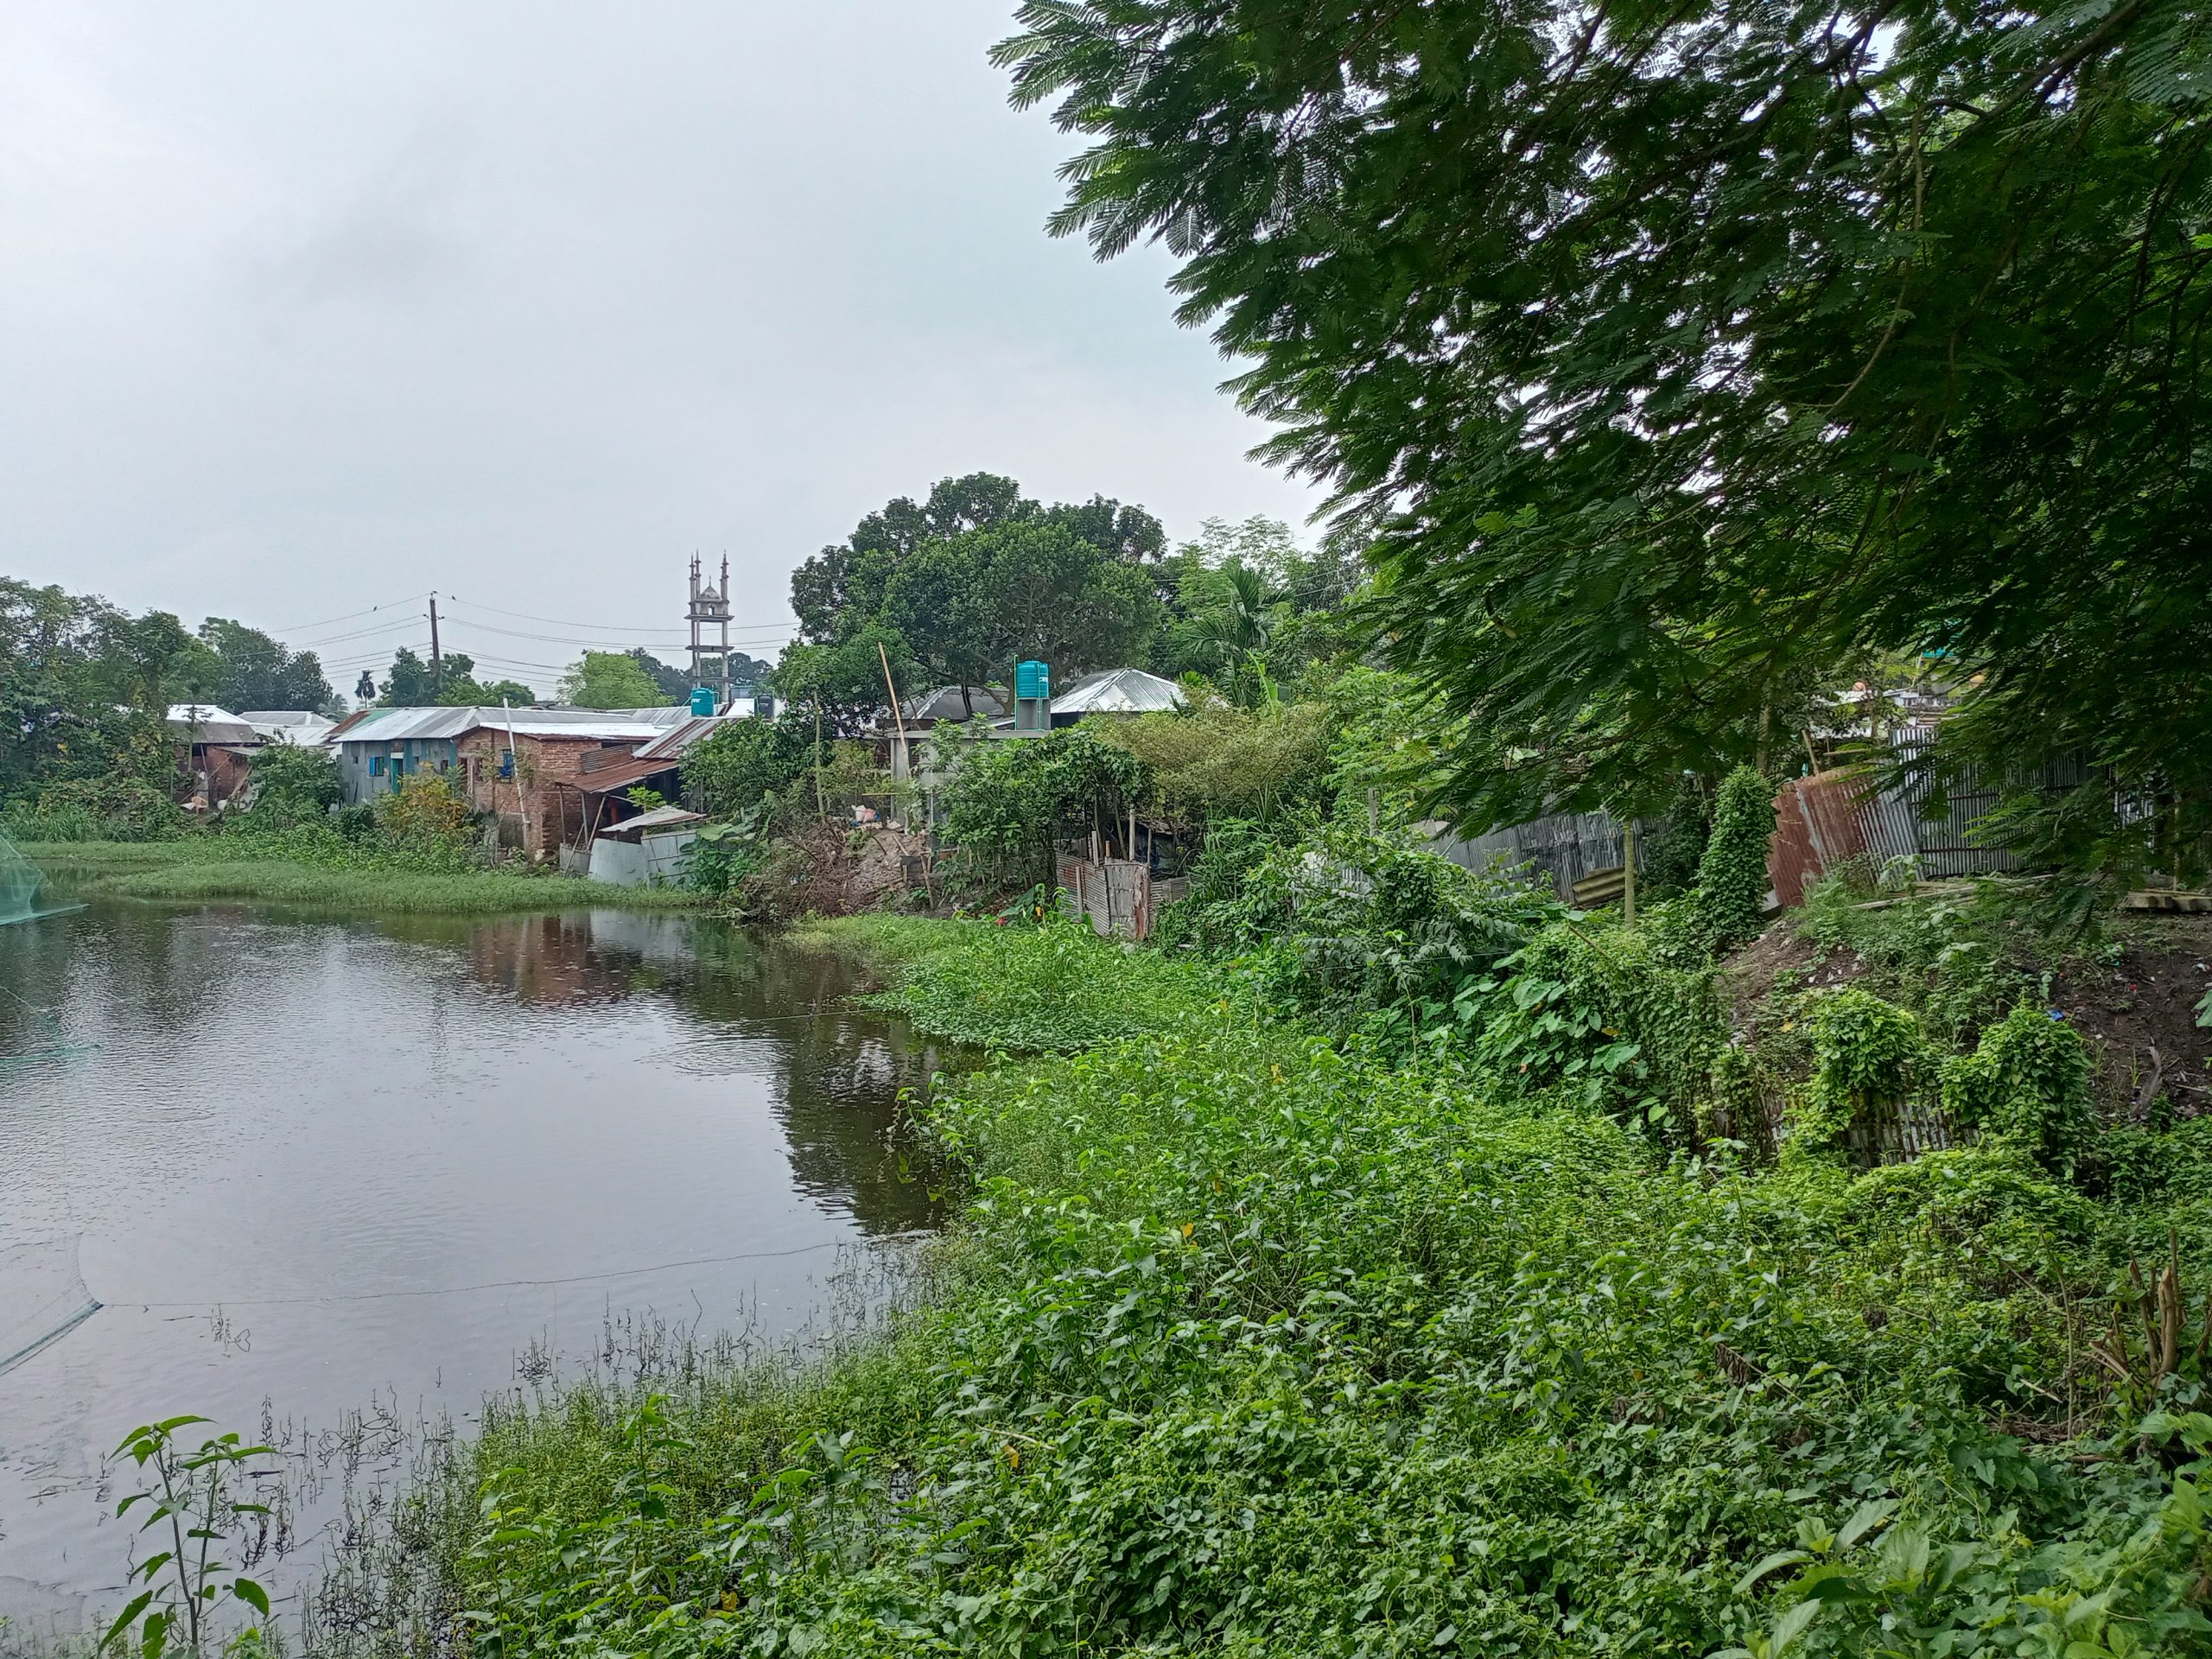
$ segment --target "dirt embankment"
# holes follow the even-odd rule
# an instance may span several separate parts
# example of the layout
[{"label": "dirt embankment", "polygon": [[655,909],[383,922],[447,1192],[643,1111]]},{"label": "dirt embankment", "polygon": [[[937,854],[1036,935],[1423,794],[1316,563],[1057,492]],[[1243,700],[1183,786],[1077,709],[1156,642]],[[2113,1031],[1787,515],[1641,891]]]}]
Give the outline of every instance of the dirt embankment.
[{"label": "dirt embankment", "polygon": [[[2044,1004],[2061,1012],[2099,1053],[2098,1099],[2109,1116],[2135,1121],[2145,1119],[2162,1094],[2177,1116],[2192,1117],[2212,1112],[2212,1032],[2196,1024],[2198,1005],[2212,984],[2212,916],[2152,916],[2122,918],[2110,928],[2117,950],[2108,961],[2097,955],[2068,957],[2044,979],[2044,968],[2024,961],[2014,964],[2040,989]],[[1799,931],[1795,916],[1783,916],[1724,963],[1721,982],[1733,1029],[1740,1038],[1752,1035],[1776,992],[1838,988],[1867,977],[1871,966],[1847,946],[1822,953]]]}]

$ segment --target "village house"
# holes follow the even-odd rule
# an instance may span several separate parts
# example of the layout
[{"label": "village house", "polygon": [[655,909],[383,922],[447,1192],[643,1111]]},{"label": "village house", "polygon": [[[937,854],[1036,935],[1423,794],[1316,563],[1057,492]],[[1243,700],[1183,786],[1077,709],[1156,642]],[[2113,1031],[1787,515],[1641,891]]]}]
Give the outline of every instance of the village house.
[{"label": "village house", "polygon": [[243,717],[211,704],[190,703],[170,706],[164,722],[193,778],[194,792],[188,804],[194,810],[217,811],[244,791],[251,778],[252,753],[266,738]]},{"label": "village house", "polygon": [[346,804],[372,803],[418,774],[448,776],[475,810],[493,815],[499,842],[538,860],[560,855],[580,867],[595,835],[645,810],[630,798],[633,789],[676,795],[683,753],[725,716],[699,716],[681,707],[614,710],[467,708],[373,709],[339,724],[325,740],[338,754]]}]

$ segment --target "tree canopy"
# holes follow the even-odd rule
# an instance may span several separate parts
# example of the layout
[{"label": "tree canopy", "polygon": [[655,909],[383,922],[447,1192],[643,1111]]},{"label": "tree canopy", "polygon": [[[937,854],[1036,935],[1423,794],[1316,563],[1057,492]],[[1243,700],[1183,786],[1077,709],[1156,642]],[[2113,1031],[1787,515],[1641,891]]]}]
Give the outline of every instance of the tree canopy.
[{"label": "tree canopy", "polygon": [[1921,652],[1973,690],[1951,736],[2020,772],[2064,749],[2174,789],[2202,825],[2212,763],[2212,613],[2204,581],[2212,480],[2194,447],[2208,411],[2200,340],[2207,313],[2206,39],[2195,10],[2171,0],[1966,9],[1915,0],[1867,5],[1404,5],[1391,0],[1148,0],[1069,5],[1032,0],[998,54],[1023,105],[1056,99],[1061,129],[1089,137],[1053,229],[1087,234],[1102,257],[1156,238],[1179,259],[1180,315],[1251,365],[1233,384],[1245,406],[1281,425],[1267,454],[1333,487],[1333,510],[1373,538],[1380,642],[1474,737],[1450,762],[1451,791],[1475,818],[1506,819],[1560,800],[1630,802],[1757,751],[1784,700],[1866,652]]},{"label": "tree canopy", "polygon": [[[921,504],[903,497],[864,518],[844,543],[825,548],[798,568],[792,578],[792,605],[803,630],[800,650],[842,646],[869,635],[867,651],[849,653],[851,673],[835,672],[817,660],[798,677],[851,683],[857,694],[879,639],[893,665],[931,683],[982,684],[1007,677],[1017,658],[1039,657],[1064,676],[1122,663],[1143,652],[1160,623],[1160,602],[1145,568],[1166,550],[1165,531],[1145,510],[1098,496],[1087,503],[1045,505],[1022,496],[1015,480],[981,473],[940,481]],[[778,677],[788,692],[798,683],[787,662]]]},{"label": "tree canopy", "polygon": [[379,702],[389,707],[533,705],[538,694],[524,683],[507,677],[484,682],[475,679],[474,658],[467,652],[445,652],[436,672],[410,647],[397,650]]},{"label": "tree canopy", "polygon": [[560,690],[563,701],[581,708],[613,709],[666,706],[673,702],[632,652],[586,652],[562,678]]},{"label": "tree canopy", "polygon": [[267,633],[228,619],[207,618],[195,633],[174,614],[154,609],[134,618],[102,599],[0,577],[0,799],[48,784],[104,779],[164,792],[178,782],[174,743],[162,727],[168,706],[182,702],[217,704],[233,711],[271,708],[324,709],[334,702],[315,653],[291,652]]},{"label": "tree canopy", "polygon": [[200,627],[197,639],[215,658],[219,681],[211,698],[229,710],[294,709],[323,712],[336,706],[336,699],[315,652],[293,652],[269,634],[232,620],[210,617]]}]

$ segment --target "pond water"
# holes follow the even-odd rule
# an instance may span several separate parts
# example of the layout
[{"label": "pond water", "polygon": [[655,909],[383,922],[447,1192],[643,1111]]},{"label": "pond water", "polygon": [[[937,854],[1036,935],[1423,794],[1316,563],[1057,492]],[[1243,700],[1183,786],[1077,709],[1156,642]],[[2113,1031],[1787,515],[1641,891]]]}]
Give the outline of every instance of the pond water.
[{"label": "pond water", "polygon": [[294,1444],[369,1407],[408,1421],[468,1418],[485,1395],[584,1362],[656,1321],[774,1336],[802,1328],[874,1246],[935,1225],[938,1201],[899,1143],[897,1094],[925,1083],[939,1058],[897,1022],[842,1006],[856,986],[849,964],[695,917],[606,912],[488,919],[321,919],[238,907],[182,910],[103,904],[1,930],[0,1113],[0,1273],[16,1273],[16,1308],[74,1264],[99,1312],[0,1377],[0,1618],[66,1630],[118,1603],[130,1525],[112,1517],[118,1480],[102,1459],[136,1423],[192,1411],[257,1439],[272,1424]]}]

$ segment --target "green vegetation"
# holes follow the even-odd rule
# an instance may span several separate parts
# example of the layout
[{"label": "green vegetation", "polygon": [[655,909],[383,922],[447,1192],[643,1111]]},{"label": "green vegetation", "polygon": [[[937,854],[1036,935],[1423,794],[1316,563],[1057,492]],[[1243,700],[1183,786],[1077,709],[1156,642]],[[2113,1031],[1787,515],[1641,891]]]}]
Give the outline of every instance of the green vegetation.
[{"label": "green vegetation", "polygon": [[[2014,838],[2096,868],[2203,871],[2212,861],[2212,606],[2202,580],[2209,479],[2194,452],[2212,392],[2194,345],[2209,315],[2203,33],[2186,7],[2040,4],[1965,10],[1926,1],[1752,10],[1713,3],[1630,14],[1568,3],[1287,6],[1236,0],[1085,6],[1030,0],[999,53],[1020,105],[1044,105],[1088,146],[1066,163],[1055,232],[1086,234],[1102,258],[1158,242],[1173,252],[1182,321],[1211,321],[1244,406],[1279,427],[1269,457],[1322,482],[1375,561],[1374,638],[1469,728],[1440,779],[1476,823],[1518,822],[1551,806],[1657,808],[1684,767],[1714,779],[1741,762],[1769,768],[1799,741],[1818,694],[1893,664],[1941,674],[1967,695],[1940,747],[2014,792]],[[2050,761],[2090,763],[2061,804],[2039,798]]]},{"label": "green vegetation", "polygon": [[620,709],[667,705],[674,700],[664,691],[655,677],[634,652],[587,651],[563,678],[560,687],[562,701],[576,706],[594,709]]},{"label": "green vegetation", "polygon": [[[0,577],[0,808],[18,820],[30,810],[75,826],[144,818],[149,802],[167,803],[183,785],[175,740],[162,724],[169,705],[183,702],[217,704],[227,709],[325,708],[334,701],[314,653],[292,653],[267,635],[223,618],[207,618],[196,634],[170,613],[153,610],[134,619],[103,600]],[[21,823],[10,833],[30,839]]]},{"label": "green vegetation", "polygon": [[1131,857],[1126,814],[1152,792],[1147,768],[1135,754],[1109,741],[1091,721],[1021,741],[995,741],[970,736],[957,727],[941,728],[931,746],[931,765],[949,778],[941,792],[947,865],[954,879],[978,895],[1035,887],[1049,891],[1056,882],[1055,848],[1061,840],[1100,832],[1109,855]]},{"label": "green vegetation", "polygon": [[1017,658],[1046,660],[1060,686],[1093,669],[1138,665],[1173,677],[1206,673],[1232,702],[1251,705],[1344,647],[1340,609],[1357,583],[1354,551],[1340,540],[1308,553],[1275,520],[1206,521],[1198,538],[1170,550],[1162,526],[1141,508],[1106,499],[1047,505],[1023,496],[1016,480],[988,473],[940,480],[920,504],[903,497],[864,518],[847,540],[803,563],[792,575],[792,604],[804,639],[785,652],[775,676],[779,692],[821,711],[832,735],[852,732],[883,706],[886,663],[904,696],[942,685],[1004,688]]},{"label": "green vegetation", "polygon": [[[1691,1066],[1596,1062],[1624,1039],[1571,1011],[1607,983],[1646,999],[1626,1013],[1711,1055],[1728,1033],[1661,1005],[1703,995],[1709,972],[1649,986],[1651,945],[1609,920],[1533,908],[1487,938],[1467,985],[1497,1016],[1422,1035],[1369,1019],[1388,991],[1123,950],[1075,929],[855,918],[809,937],[867,953],[898,981],[887,1000],[938,1033],[1001,1048],[1071,1049],[977,1072],[931,1106],[927,1128],[969,1188],[963,1223],[933,1257],[925,1299],[877,1340],[808,1368],[694,1372],[642,1387],[594,1383],[499,1408],[388,1547],[499,1653],[1157,1653],[2149,1656],[2207,1652],[2203,1300],[2212,1234],[2177,1252],[2172,1296],[2125,1270],[2140,1236],[2200,1205],[2212,1135],[2133,1132],[2140,1177],[2094,1198],[2011,1135],[1864,1173],[1815,1143],[1817,1113],[1916,1085],[1919,1021],[1866,994],[1830,994],[1802,1125],[1773,1168],[1689,1140],[1690,1110],[1654,1121],[1635,1103],[1711,1088]],[[1406,933],[1417,900],[1346,895],[1325,921],[1336,935]],[[1995,1095],[2069,1090],[2064,1066],[2014,1057],[1984,1070]],[[1433,871],[1428,890],[1453,929],[1507,896]],[[1637,1090],[1586,1086],[1643,1067]],[[1550,1073],[1533,1079],[1515,1056],[1545,1052]]]},{"label": "green vegetation", "polygon": [[21,851],[68,893],[167,901],[257,900],[343,911],[463,914],[556,909],[591,906],[659,909],[697,906],[706,899],[690,889],[616,887],[558,875],[493,869],[358,848],[334,830],[310,830],[262,837],[200,836],[177,842],[124,843],[79,842],[24,844]]},{"label": "green vegetation", "polygon": [[524,683],[506,677],[483,682],[475,678],[474,658],[466,652],[445,652],[435,670],[410,648],[403,646],[396,650],[379,701],[386,706],[402,707],[499,705],[505,702],[528,707],[536,702],[536,693]]},{"label": "green vegetation", "polygon": [[860,951],[893,975],[895,987],[867,998],[870,1005],[903,1014],[921,1033],[976,1046],[1015,1052],[1068,1051],[1167,1027],[1204,992],[1194,967],[1150,953],[1130,955],[1103,950],[1086,925],[1052,917],[1040,925],[981,926],[921,918],[878,916],[847,918],[799,935]]}]

